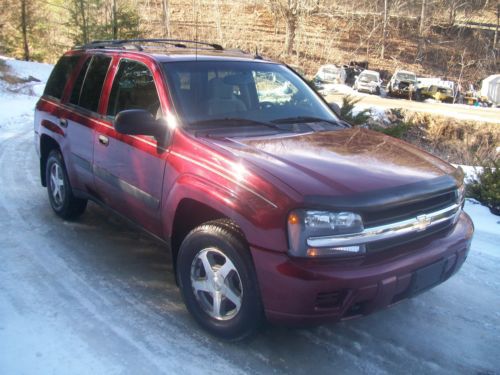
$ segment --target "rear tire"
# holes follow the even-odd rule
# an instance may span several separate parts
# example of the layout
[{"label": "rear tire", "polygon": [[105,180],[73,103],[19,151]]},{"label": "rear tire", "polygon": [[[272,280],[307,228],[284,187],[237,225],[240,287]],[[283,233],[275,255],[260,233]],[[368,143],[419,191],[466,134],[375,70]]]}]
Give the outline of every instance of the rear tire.
[{"label": "rear tire", "polygon": [[247,245],[241,233],[237,227],[226,220],[216,220],[202,225],[192,230],[182,242],[177,259],[177,268],[179,284],[183,298],[187,308],[199,325],[213,335],[223,339],[234,341],[243,339],[255,333],[261,324],[264,317],[258,284],[251,256]]},{"label": "rear tire", "polygon": [[57,150],[52,150],[49,155],[46,164],[46,174],[47,188],[50,204],[55,213],[62,218],[68,220],[74,219],[81,215],[85,210],[88,200],[76,198],[73,194],[72,189],[67,174],[64,162],[61,153]]}]

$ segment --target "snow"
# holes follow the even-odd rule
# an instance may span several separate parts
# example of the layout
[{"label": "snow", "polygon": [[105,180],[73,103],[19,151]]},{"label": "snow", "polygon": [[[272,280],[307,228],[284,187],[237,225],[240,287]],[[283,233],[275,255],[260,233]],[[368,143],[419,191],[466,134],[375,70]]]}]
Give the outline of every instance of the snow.
[{"label": "snow", "polygon": [[33,117],[34,108],[39,97],[43,92],[47,80],[54,65],[32,62],[20,61],[0,56],[0,58],[7,66],[9,70],[9,74],[15,75],[20,78],[26,79],[30,77],[36,78],[39,82],[34,81],[18,84],[7,84],[0,75],[0,140],[7,138],[17,133],[20,123],[28,121]]},{"label": "snow", "polygon": [[4,60],[7,64],[12,70],[19,78],[27,78],[30,76],[34,77],[43,82],[47,81],[53,68],[52,64],[24,61],[17,60],[4,56],[0,56],[0,60]]},{"label": "snow", "polygon": [[[40,187],[37,161],[32,142],[33,108],[38,98],[34,92],[22,90],[14,92],[0,78],[0,220],[1,233],[0,243],[0,373],[75,373],[186,373],[328,373],[335,367],[341,373],[495,373],[500,367],[498,348],[500,344],[499,282],[500,268],[500,218],[475,201],[467,199],[464,207],[476,226],[470,254],[463,268],[447,282],[424,294],[384,311],[355,321],[298,330],[269,326],[251,342],[229,344],[213,339],[195,325],[185,310],[173,279],[171,266],[163,248],[96,206],[91,204],[81,221],[64,223],[50,212],[45,190]],[[51,70],[51,65],[5,60],[17,75],[38,77],[41,90]],[[474,173],[474,167],[462,166],[468,176]],[[377,115],[384,115],[381,109],[375,111]]]},{"label": "snow", "polygon": [[334,83],[330,84],[323,84],[321,89],[320,91],[325,95],[336,93],[348,95],[358,95],[360,94],[349,86],[344,84],[339,84]]}]

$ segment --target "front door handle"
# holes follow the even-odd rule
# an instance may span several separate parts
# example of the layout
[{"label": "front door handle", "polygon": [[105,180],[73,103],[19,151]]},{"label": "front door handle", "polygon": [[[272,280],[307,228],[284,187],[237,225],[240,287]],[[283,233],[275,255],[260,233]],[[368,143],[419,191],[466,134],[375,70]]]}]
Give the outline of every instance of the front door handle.
[{"label": "front door handle", "polygon": [[106,146],[109,144],[109,138],[104,135],[99,135],[98,140],[99,138],[99,143],[100,143]]},{"label": "front door handle", "polygon": [[60,126],[66,128],[68,125],[68,120],[63,118],[59,119],[59,122]]}]

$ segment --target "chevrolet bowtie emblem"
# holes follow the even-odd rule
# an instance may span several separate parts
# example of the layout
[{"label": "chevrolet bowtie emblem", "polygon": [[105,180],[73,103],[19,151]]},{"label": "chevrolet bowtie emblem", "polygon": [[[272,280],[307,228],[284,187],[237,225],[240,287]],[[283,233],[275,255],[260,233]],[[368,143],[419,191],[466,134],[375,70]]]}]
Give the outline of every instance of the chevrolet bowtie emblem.
[{"label": "chevrolet bowtie emblem", "polygon": [[422,231],[426,229],[431,224],[432,220],[431,218],[426,215],[420,215],[416,217],[417,221],[418,222],[414,224],[415,229],[418,231]]}]

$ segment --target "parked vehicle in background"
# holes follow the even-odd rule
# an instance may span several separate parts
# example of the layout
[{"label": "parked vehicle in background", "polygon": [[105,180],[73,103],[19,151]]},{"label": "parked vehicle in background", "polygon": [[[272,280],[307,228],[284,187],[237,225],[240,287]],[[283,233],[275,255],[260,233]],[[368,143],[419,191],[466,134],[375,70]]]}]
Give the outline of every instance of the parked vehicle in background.
[{"label": "parked vehicle in background", "polygon": [[405,97],[410,99],[414,99],[418,88],[417,79],[415,73],[409,71],[399,70],[394,73],[389,82],[387,87],[388,95],[393,96]]},{"label": "parked vehicle in background", "polygon": [[346,77],[345,84],[351,86],[354,84],[357,77],[363,70],[367,70],[368,68],[368,62],[366,61],[350,61],[348,65],[344,65],[343,67],[346,73]]},{"label": "parked vehicle in background", "polygon": [[430,87],[426,87],[419,89],[419,99],[423,100],[427,99],[431,99],[435,100],[439,102],[453,103],[454,99],[453,90],[449,88],[435,85],[431,85]]},{"label": "parked vehicle in background", "polygon": [[241,339],[256,331],[265,318],[274,323],[314,324],[365,315],[436,286],[458,271],[467,257],[473,232],[472,220],[463,211],[465,187],[462,170],[397,139],[367,129],[353,128],[338,118],[323,99],[301,78],[284,65],[207,43],[165,39],[94,42],[66,53],[57,63],[36,106],[34,124],[36,149],[39,157],[41,185],[46,186],[52,211],[67,221],[83,214],[90,199],[129,219],[160,240],[171,253],[175,275],[188,311],[204,329],[224,339]]},{"label": "parked vehicle in background", "polygon": [[500,106],[500,74],[496,74],[488,77],[482,81],[480,93],[481,98],[484,101],[488,101],[491,105],[496,106]]},{"label": "parked vehicle in background", "polygon": [[360,92],[368,92],[368,93],[380,95],[381,89],[382,81],[378,72],[370,70],[363,70],[360,74],[356,79],[353,86],[354,89]]},{"label": "parked vehicle in background", "polygon": [[331,64],[327,65],[324,65],[320,67],[313,80],[320,84],[330,84],[334,83],[341,84],[345,84],[346,80],[346,73],[344,68]]}]

